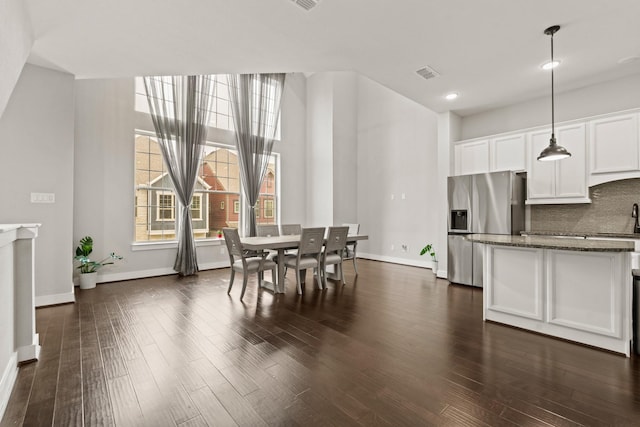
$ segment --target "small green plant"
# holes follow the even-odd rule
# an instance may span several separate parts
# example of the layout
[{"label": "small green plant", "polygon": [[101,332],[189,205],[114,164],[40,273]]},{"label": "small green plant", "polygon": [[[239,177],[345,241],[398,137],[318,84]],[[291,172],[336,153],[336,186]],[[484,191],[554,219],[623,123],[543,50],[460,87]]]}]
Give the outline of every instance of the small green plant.
[{"label": "small green plant", "polygon": [[80,240],[79,245],[76,249],[74,259],[80,261],[79,269],[82,274],[95,272],[100,268],[106,265],[114,264],[115,260],[120,260],[124,257],[115,254],[114,252],[110,253],[107,257],[100,261],[92,261],[89,257],[93,249],[93,239],[89,236],[85,236]]},{"label": "small green plant", "polygon": [[431,257],[433,261],[437,261],[436,253],[432,244],[427,244],[420,252],[420,254],[421,256],[427,254],[429,254]]}]

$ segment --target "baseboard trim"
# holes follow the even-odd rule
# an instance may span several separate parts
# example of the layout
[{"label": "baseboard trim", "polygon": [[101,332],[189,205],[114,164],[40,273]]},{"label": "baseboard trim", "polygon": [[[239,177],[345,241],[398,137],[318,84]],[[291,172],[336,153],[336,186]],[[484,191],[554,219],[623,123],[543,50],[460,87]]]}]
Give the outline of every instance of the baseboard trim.
[{"label": "baseboard trim", "polygon": [[434,264],[430,261],[418,261],[402,258],[385,256],[381,255],[365,253],[360,253],[360,251],[357,255],[358,258],[362,258],[367,259],[404,265],[425,268],[432,269]]},{"label": "baseboard trim", "polygon": [[437,272],[437,276],[438,278],[447,279],[447,270],[438,270]]},{"label": "baseboard trim", "polygon": [[75,296],[73,290],[69,293],[46,295],[36,296],[34,302],[36,307],[40,307],[59,304],[71,303],[75,303]]},{"label": "baseboard trim", "polygon": [[17,377],[18,372],[17,359],[17,354],[15,351],[9,359],[7,364],[3,370],[3,374],[0,380],[0,420],[3,417],[10,398],[11,393]]},{"label": "baseboard trim", "polygon": [[31,361],[38,360],[41,348],[39,344],[39,334],[34,334],[34,343],[30,345],[23,346],[18,348],[17,353],[17,359],[19,363]]},{"label": "baseboard trim", "polygon": [[145,270],[141,270],[125,272],[105,274],[98,274],[97,283],[103,283],[120,281],[137,279],[151,277],[162,276],[176,274],[176,271],[171,267],[164,267],[166,268],[161,268]]},{"label": "baseboard trim", "polygon": [[[97,282],[100,283],[104,283],[153,277],[177,274],[177,273],[171,266],[166,268],[162,268],[145,270],[141,270],[117,273],[103,274],[99,274]],[[219,261],[215,262],[203,263],[199,264],[199,268],[201,271],[229,267],[229,261]]]}]

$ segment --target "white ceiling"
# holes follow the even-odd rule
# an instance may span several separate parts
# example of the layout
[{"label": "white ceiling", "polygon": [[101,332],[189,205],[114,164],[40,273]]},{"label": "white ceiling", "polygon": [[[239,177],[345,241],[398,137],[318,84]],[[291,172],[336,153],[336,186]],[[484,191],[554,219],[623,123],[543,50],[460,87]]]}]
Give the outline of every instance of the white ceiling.
[{"label": "white ceiling", "polygon": [[[550,57],[550,38],[542,32],[546,27],[557,24],[563,28],[554,36],[555,56],[563,62],[556,70],[556,91],[560,92],[633,74],[640,73],[640,60],[619,64],[621,58],[640,55],[640,0],[321,0],[314,9],[306,11],[289,0],[26,0],[36,39],[28,62],[73,73],[78,78],[100,78],[163,74],[194,74],[240,72],[310,72],[354,70],[438,112],[452,110],[463,116],[550,94],[550,75],[538,67]],[[426,81],[415,73],[427,64],[442,75]],[[460,92],[460,97],[452,102],[442,99],[448,91]]]}]

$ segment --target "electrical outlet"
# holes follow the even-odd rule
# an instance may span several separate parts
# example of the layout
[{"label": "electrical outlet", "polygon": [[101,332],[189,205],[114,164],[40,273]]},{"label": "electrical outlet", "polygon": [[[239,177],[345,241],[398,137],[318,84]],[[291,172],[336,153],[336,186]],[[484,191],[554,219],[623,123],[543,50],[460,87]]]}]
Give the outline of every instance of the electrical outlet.
[{"label": "electrical outlet", "polygon": [[402,193],[401,195],[401,199],[404,200],[406,199],[406,197],[405,193]]},{"label": "electrical outlet", "polygon": [[393,200],[394,200],[394,194],[391,194],[390,199]]},{"label": "electrical outlet", "polygon": [[392,252],[393,250],[394,252],[394,248],[395,248],[393,244],[392,244],[390,248]]}]

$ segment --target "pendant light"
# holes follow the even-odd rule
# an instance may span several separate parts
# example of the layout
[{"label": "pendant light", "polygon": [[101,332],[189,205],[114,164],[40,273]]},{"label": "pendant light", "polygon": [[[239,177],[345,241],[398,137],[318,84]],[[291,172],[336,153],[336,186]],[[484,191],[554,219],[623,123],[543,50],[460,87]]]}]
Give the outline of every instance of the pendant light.
[{"label": "pendant light", "polygon": [[[551,161],[558,160],[570,157],[572,155],[563,147],[558,145],[556,141],[555,134],[554,111],[554,66],[551,69],[551,96],[552,128],[552,132],[549,144],[549,146],[544,149],[536,159],[540,161]],[[544,31],[545,34],[551,36],[551,64],[554,60],[553,51],[553,36],[560,28],[560,26],[556,25],[548,28]]]}]

